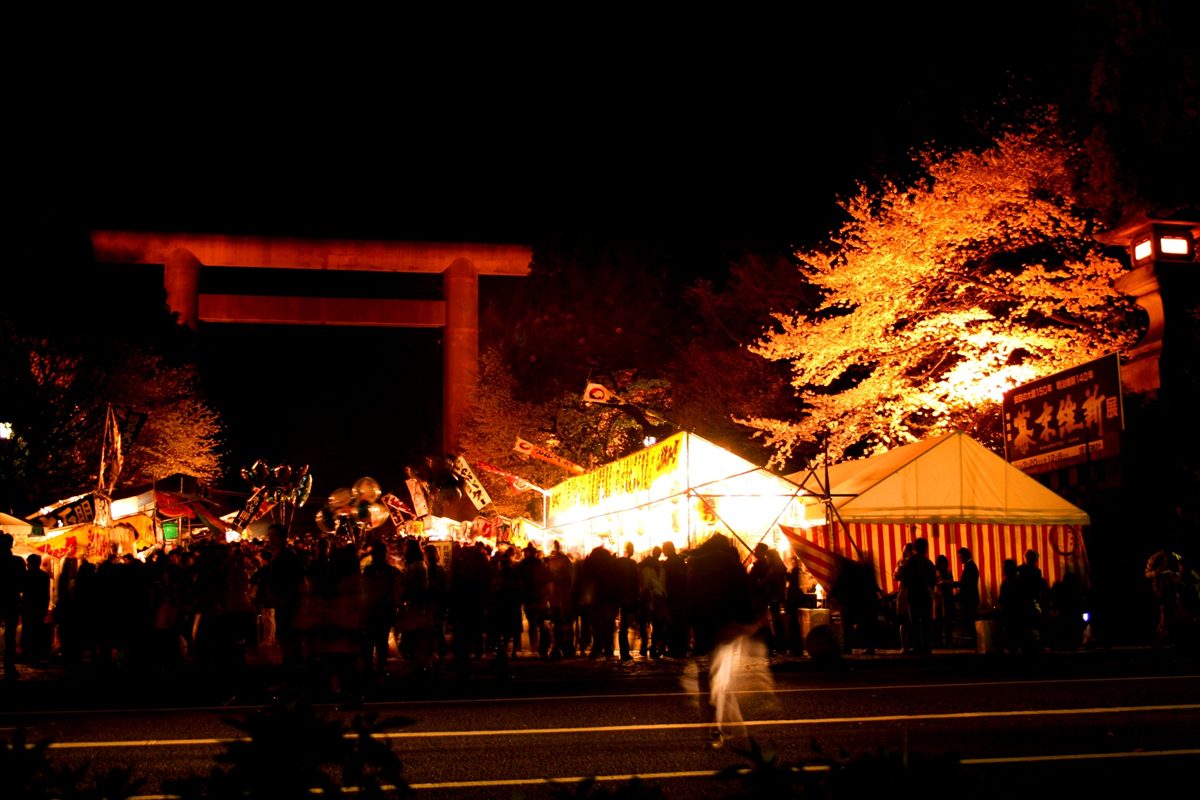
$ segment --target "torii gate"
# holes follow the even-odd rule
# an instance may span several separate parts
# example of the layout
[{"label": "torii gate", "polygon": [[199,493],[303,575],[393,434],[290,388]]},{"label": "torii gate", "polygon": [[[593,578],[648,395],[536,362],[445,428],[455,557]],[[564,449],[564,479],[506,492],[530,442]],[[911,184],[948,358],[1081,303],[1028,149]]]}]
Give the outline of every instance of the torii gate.
[{"label": "torii gate", "polygon": [[[532,253],[529,246],[509,244],[426,243],[373,240],[338,240],[183,233],[96,231],[91,236],[96,260],[109,263],[163,265],[167,307],[179,315],[180,323],[195,329],[199,322],[388,327],[443,327],[443,444],[446,453],[457,452],[459,427],[465,407],[474,392],[478,367],[478,279],[479,275],[528,276]],[[201,266],[404,273],[442,273],[444,300],[360,299],[282,296],[202,295],[198,289]]]}]

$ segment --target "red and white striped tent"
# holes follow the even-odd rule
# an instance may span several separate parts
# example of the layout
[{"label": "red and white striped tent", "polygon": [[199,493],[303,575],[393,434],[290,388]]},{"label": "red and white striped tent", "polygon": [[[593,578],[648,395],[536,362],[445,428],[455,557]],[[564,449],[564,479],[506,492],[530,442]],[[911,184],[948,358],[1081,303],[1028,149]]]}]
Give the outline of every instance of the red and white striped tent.
[{"label": "red and white striped tent", "polygon": [[[828,469],[829,492],[825,492],[823,469],[786,476],[809,492],[805,527],[790,527],[785,533],[802,537],[813,546],[853,560],[871,559],[883,591],[895,592],[894,569],[906,543],[923,536],[930,544],[929,558],[946,554],[955,578],[961,572],[957,549],[967,546],[980,570],[982,605],[994,606],[1002,576],[1001,565],[1009,557],[1022,564],[1026,550],[1038,551],[1043,575],[1051,586],[1071,569],[1087,584],[1088,566],[1081,528],[1091,522],[1087,514],[968,436],[957,431],[892,450],[871,458],[837,464]],[[836,513],[826,520],[825,494]]]}]

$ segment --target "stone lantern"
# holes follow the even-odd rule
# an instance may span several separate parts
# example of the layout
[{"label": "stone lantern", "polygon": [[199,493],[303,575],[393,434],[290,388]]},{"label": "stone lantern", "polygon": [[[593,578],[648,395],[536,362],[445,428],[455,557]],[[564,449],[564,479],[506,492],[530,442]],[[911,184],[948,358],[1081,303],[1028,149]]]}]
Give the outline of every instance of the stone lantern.
[{"label": "stone lantern", "polygon": [[1200,285],[1200,264],[1196,259],[1196,239],[1200,232],[1200,214],[1190,213],[1187,220],[1179,216],[1159,217],[1139,211],[1109,231],[1094,237],[1102,244],[1125,247],[1134,269],[1113,283],[1118,292],[1133,297],[1148,314],[1149,326],[1142,340],[1126,354],[1127,359],[1122,368],[1122,384],[1127,392],[1157,394],[1164,388],[1164,375],[1172,371],[1169,367],[1197,357],[1189,341],[1188,328],[1197,306],[1197,289]]}]

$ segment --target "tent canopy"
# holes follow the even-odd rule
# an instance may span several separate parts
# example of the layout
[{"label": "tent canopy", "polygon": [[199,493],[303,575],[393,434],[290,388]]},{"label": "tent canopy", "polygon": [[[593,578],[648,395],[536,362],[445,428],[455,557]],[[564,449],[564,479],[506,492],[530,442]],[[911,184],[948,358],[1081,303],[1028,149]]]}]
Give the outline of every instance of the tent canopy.
[{"label": "tent canopy", "polygon": [[681,551],[717,533],[732,537],[748,549],[774,531],[777,522],[797,524],[802,520],[800,489],[795,484],[692,433],[680,432],[637,452],[586,473],[568,478],[550,489],[548,524],[567,542],[586,545],[585,549],[602,540],[615,547],[628,540],[647,549],[670,539]]},{"label": "tent canopy", "polygon": [[[970,522],[1016,525],[1088,525],[1089,515],[959,430],[860,460],[841,463],[828,468],[829,495],[840,520],[848,524],[856,522],[903,522],[907,523]],[[806,522],[824,524],[825,510],[822,502],[824,471],[819,469],[786,476],[815,496],[806,507]]]}]

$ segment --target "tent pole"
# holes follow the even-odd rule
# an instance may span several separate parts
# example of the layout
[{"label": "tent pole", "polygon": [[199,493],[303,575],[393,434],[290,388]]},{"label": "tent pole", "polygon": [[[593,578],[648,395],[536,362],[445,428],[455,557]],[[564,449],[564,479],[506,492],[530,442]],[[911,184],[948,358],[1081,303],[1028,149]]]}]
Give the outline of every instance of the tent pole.
[{"label": "tent pole", "polygon": [[[823,465],[823,469],[825,477],[824,482],[816,475],[816,464],[809,467],[805,476],[799,483],[802,487],[810,477],[817,483],[825,508],[826,525],[841,525],[859,561],[865,561],[865,557],[850,531],[848,527],[840,517],[840,513],[832,501],[829,479],[828,431],[821,438]],[[836,526],[832,532],[836,534]]]}]

